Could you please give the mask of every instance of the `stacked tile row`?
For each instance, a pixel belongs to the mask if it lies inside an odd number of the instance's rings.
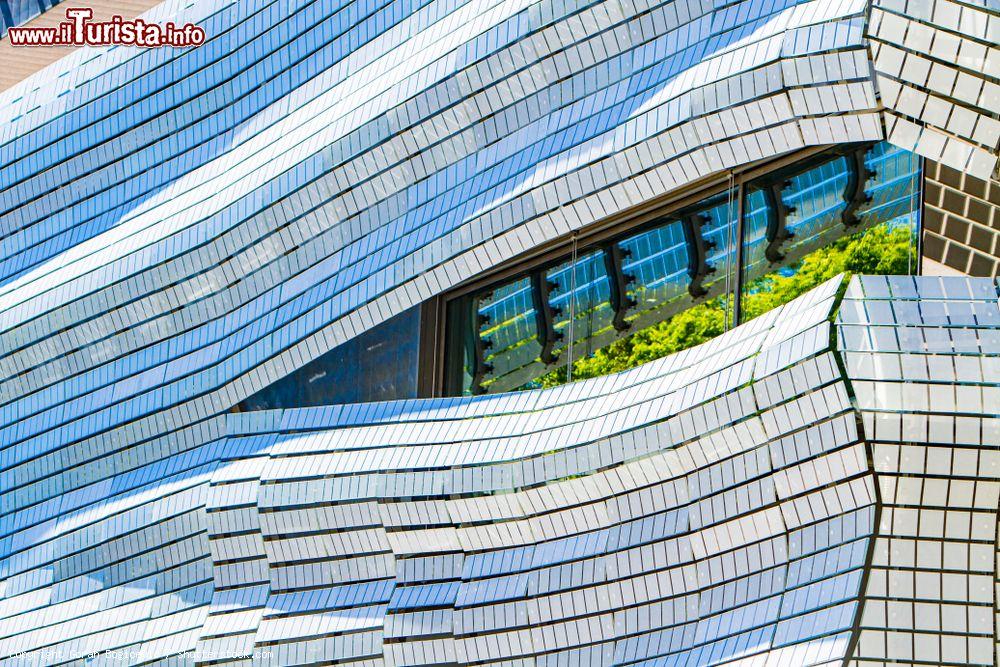
[[[769,664],[841,664],[850,646],[877,514],[874,481],[845,383],[830,345],[830,315],[839,279],[789,304],[702,346],[629,372],[548,391],[485,398],[379,405],[386,413],[354,418],[344,410],[306,409],[233,416],[230,421],[237,460],[223,466],[212,482],[213,496],[239,497],[240,514],[220,515],[211,536],[217,572],[244,557],[252,558],[255,591],[266,563],[268,595],[262,606],[223,609],[242,639],[278,665],[320,662],[409,665],[511,663],[541,665],[719,664],[740,659]]]
[[[887,139],[892,143],[959,171],[984,180],[996,175],[998,145],[1000,137],[1000,13],[995,3],[985,0],[966,2],[950,0],[874,0],[868,30],[871,41],[876,84],[880,93]]]
[[[214,567],[213,536],[235,507],[231,497],[245,480],[224,478],[227,409],[360,332],[522,252],[727,168],[816,144],[880,139],[884,133],[882,107],[868,61],[867,2],[854,0],[560,4],[517,0],[473,4],[459,0],[349,2],[169,0],[150,12],[149,20],[199,23],[211,38],[199,49],[81,49],[0,96],[0,657],[27,652],[23,660],[58,662],[109,649],[137,663],[228,644],[215,616],[231,603]],[[271,556],[266,522],[259,517],[261,536],[235,571]],[[286,628],[264,609],[261,623],[279,644]],[[255,596],[259,580],[248,575],[238,595]],[[978,173],[985,161],[973,150],[966,163]]]
[[[967,275],[990,277],[1000,276],[1000,180],[994,178],[983,180],[938,163],[927,161],[925,165],[925,179],[923,223],[923,256]]]
[[[868,277],[853,280],[837,315],[839,345],[868,443],[868,455],[876,478],[878,498],[877,536],[866,576],[864,609],[854,660],[855,665],[995,665],[997,658],[997,524],[1000,495],[1000,312],[997,284],[989,279]]]

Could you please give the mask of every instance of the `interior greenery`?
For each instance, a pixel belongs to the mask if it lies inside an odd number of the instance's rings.
[[[912,230],[909,226],[887,222],[853,235],[842,237],[832,244],[812,252],[791,268],[766,274],[750,284],[743,297],[744,321],[749,320],[797,297],[840,273],[855,274],[901,275],[910,273],[913,251]],[[573,380],[595,377],[625,370],[704,342],[723,333],[727,297],[718,296],[677,314],[667,320],[636,332],[597,351],[589,357],[576,360],[573,365]],[[567,369],[562,366],[531,382],[531,387],[551,387],[566,383]]]

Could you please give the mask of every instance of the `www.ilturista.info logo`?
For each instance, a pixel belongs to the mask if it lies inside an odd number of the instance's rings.
[[[205,42],[205,30],[189,22],[181,26],[171,22],[161,24],[148,22],[138,18],[129,20],[115,14],[109,21],[91,21],[94,11],[90,8],[72,8],[65,11],[67,20],[54,27],[10,27],[9,32],[11,46],[76,46],[125,45],[149,48],[167,46],[180,47],[197,46]]]

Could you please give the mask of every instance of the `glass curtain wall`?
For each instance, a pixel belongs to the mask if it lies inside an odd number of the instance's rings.
[[[617,370],[630,362],[604,363],[619,348],[643,361],[628,344],[635,333],[662,330],[680,313],[711,319],[696,342],[780,304],[804,288],[816,267],[871,272],[915,272],[919,215],[920,159],[886,143],[838,148],[714,194],[693,205],[671,212],[653,223],[590,246],[574,247],[562,258],[448,303],[445,360],[445,394],[490,393],[535,387],[599,373],[591,357],[599,351],[604,369]],[[866,248],[880,263],[868,265],[858,259]]]
[[[744,237],[740,320],[745,321],[788,300],[780,297],[804,271],[818,271],[824,262],[834,264],[838,271],[891,274],[916,273],[921,173],[920,157],[884,142],[824,156],[749,182],[744,189],[744,224],[749,233]]]

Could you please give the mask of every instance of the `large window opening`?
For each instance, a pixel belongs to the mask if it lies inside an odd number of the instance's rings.
[[[546,386],[622,370],[702,342],[786,302],[840,272],[889,274],[916,273],[921,178],[919,157],[884,143],[843,146],[768,170],[747,172],[654,220],[592,242],[572,240],[561,255],[515,270],[509,277],[447,300],[443,392],[449,395],[491,393]]]
[[[539,249],[537,258],[502,267],[492,276],[474,277],[471,284],[400,314],[341,345],[241,402],[235,410],[254,410],[379,401],[431,395],[471,395],[543,387],[624,370],[706,341],[803,293],[838,273],[902,274],[917,273],[921,159],[886,142],[804,152],[727,177],[701,189],[675,195],[674,202],[633,221],[604,221],[553,247]]]

